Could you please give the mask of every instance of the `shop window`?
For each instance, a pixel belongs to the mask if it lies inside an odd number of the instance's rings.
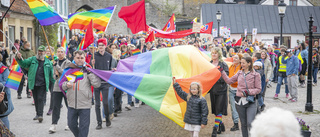
[[[291,37],[289,36],[283,36],[283,45],[284,45],[288,48],[293,48],[295,47],[291,47]],[[275,38],[274,36],[274,43],[277,43],[280,47],[280,36],[276,36]]]

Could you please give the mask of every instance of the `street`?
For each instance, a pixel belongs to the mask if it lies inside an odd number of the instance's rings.
[[[143,105],[138,108],[132,107],[132,111],[128,111],[124,108],[127,101],[127,96],[125,93],[123,97],[122,113],[113,119],[111,127],[107,128],[104,121],[102,130],[96,130],[97,123],[94,106],[91,109],[91,118],[89,132],[89,136],[123,137],[148,137],[152,136],[161,137],[175,137],[190,136],[189,132],[185,130],[163,115],[147,105]],[[47,102],[44,108],[44,119],[42,123],[32,120],[35,115],[35,109],[32,103],[32,99],[26,97],[24,89],[23,92],[22,99],[17,99],[17,92],[11,89],[13,102],[15,109],[9,116],[11,131],[18,137],[62,137],[73,136],[72,132],[63,130],[67,124],[67,110],[63,101],[63,106],[57,128],[57,132],[53,134],[49,134],[48,130],[51,124],[51,116],[46,116],[49,106],[49,101],[50,97],[48,93],[47,98]],[[266,109],[273,107],[278,107],[292,111],[296,116],[303,119],[311,128],[313,137],[320,136],[320,118],[319,120],[320,101],[319,90],[320,86],[313,87],[313,98],[314,112],[318,114],[303,114],[305,108],[306,98],[306,92],[307,88],[299,88],[298,97],[299,95],[298,101],[294,103],[288,102],[284,93],[284,86],[282,86],[279,96],[279,99],[273,99],[275,91],[276,83],[272,83],[272,87],[267,89],[265,101]],[[225,123],[226,131],[218,136],[221,137],[236,137],[241,136],[240,130],[231,133],[230,129],[233,125],[230,107],[228,108],[228,116],[223,116],[222,121]],[[214,115],[209,114],[208,120],[208,125],[200,131],[200,136],[204,136],[206,137],[211,136],[212,128],[214,124]]]

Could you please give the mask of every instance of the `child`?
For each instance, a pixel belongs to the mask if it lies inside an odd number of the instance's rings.
[[[264,82],[264,73],[263,68],[262,70],[263,64],[259,61],[255,61],[257,62],[254,62],[253,66],[255,71],[259,73],[261,78],[261,87],[265,86],[264,85],[263,80]],[[259,95],[256,97],[258,97],[258,101],[260,108],[258,108],[258,112],[262,112],[264,110],[265,106],[262,96],[263,88]]]
[[[197,137],[199,136],[200,128],[204,128],[207,124],[208,118],[207,120],[208,112],[208,108],[207,103],[204,97],[202,97],[202,91],[201,86],[200,84],[196,82],[192,82],[190,86],[190,92],[188,93],[184,92],[176,81],[175,77],[173,77],[174,88],[176,92],[183,100],[187,101],[187,110],[186,110],[184,119],[185,125],[185,129],[189,131],[193,137]]]

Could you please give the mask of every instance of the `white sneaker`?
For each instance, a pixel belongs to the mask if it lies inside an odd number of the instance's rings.
[[[315,86],[315,83],[312,83],[313,86]]]
[[[49,133],[55,133],[56,131],[56,127],[57,125],[56,124],[52,124],[49,129]]]
[[[67,127],[66,125],[65,130],[65,131],[69,131],[70,130],[68,125]]]
[[[106,120],[107,119],[103,118],[102,122],[106,122]]]
[[[124,107],[128,110],[131,110],[131,106],[129,104],[126,106]]]
[[[114,118],[114,114],[112,114],[114,113],[110,114],[109,118],[110,116],[110,120],[111,120]]]
[[[139,105],[139,103],[136,103],[133,105],[137,108],[139,108],[140,103]]]

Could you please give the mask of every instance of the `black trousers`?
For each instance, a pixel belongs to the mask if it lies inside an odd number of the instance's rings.
[[[49,110],[52,110],[53,108],[53,96],[52,98],[53,94],[54,82],[53,84],[50,80],[49,88],[50,94],[50,103]],[[46,102],[46,97],[45,99],[45,104]]]
[[[20,83],[19,87],[17,91],[18,95],[21,95],[22,93],[22,92],[24,85],[25,80],[25,76],[23,74],[23,76]],[[28,89],[28,85],[27,83],[26,94],[31,94],[29,93],[28,93],[29,87]]]
[[[44,102],[46,95],[46,87],[45,85],[43,86],[34,86],[34,89],[32,91],[33,96],[35,105],[36,115],[39,116],[43,116]]]
[[[68,107],[67,100],[65,95],[61,92],[53,92],[51,97],[53,101],[52,105],[53,104],[52,120],[52,124],[57,124],[60,118],[60,113],[62,100],[63,98],[67,109]]]
[[[114,98],[114,110],[115,112],[120,111],[122,111],[122,93],[123,93],[120,89],[116,88]]]

